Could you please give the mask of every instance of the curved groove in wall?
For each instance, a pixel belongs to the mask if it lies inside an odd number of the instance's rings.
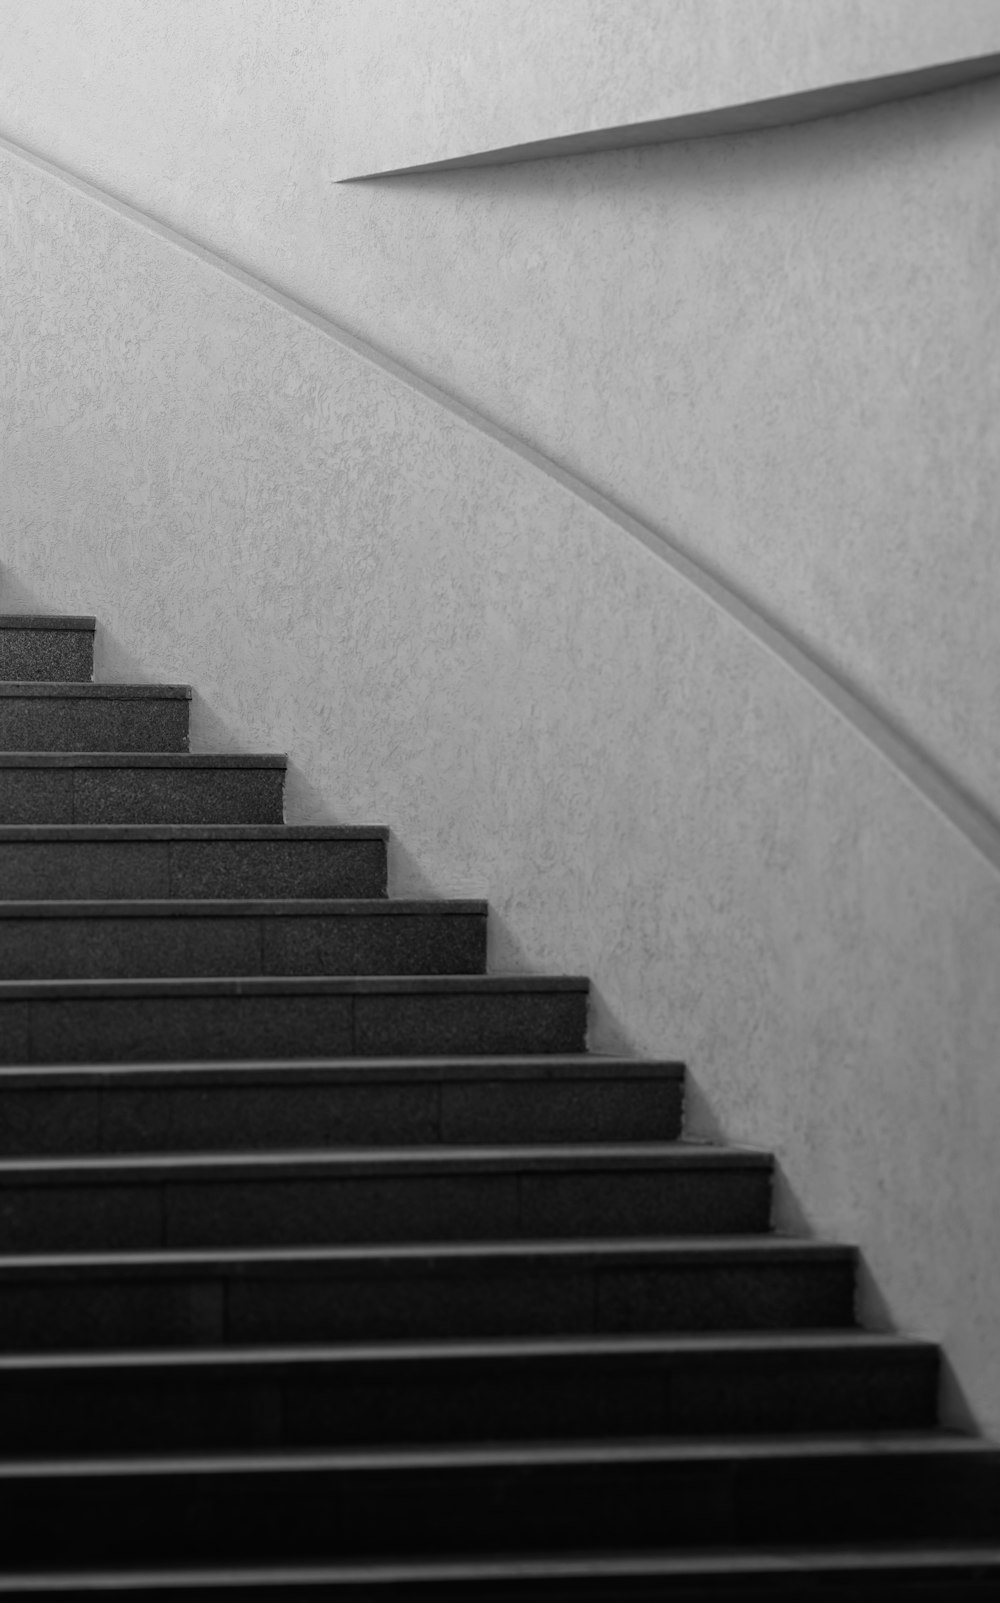
[[[472,408],[318,312],[194,240],[29,149],[0,135],[0,149],[86,195],[94,202],[229,278],[249,293],[264,298],[351,352],[357,359],[389,375],[493,441],[555,482],[667,564],[679,579],[696,590],[795,674],[934,810],[947,820],[998,873],[1000,869],[1000,822],[952,776],[937,761],[764,612],[716,572],[569,471]]]

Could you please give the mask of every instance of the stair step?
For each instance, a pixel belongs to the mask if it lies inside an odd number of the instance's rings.
[[[0,615],[0,681],[88,682],[93,673],[95,618],[79,616],[12,615]]]
[[[0,1351],[14,1352],[474,1337],[783,1329],[831,1329],[853,1325],[856,1252],[850,1247],[773,1236],[731,1238],[563,1241],[183,1251],[16,1256],[0,1259]]]
[[[286,758],[277,754],[195,754],[176,752],[117,752],[0,751],[0,824],[281,824],[283,817],[283,792]]]
[[[0,979],[267,975],[482,974],[486,968],[486,903],[481,901],[333,900],[196,900],[177,898],[165,900],[0,902]]]
[[[589,1234],[730,1235],[767,1231],[770,1217],[772,1161],[768,1154],[729,1147],[650,1143],[511,1147],[438,1147],[285,1153],[25,1160],[0,1162],[0,1253],[392,1242],[582,1237]]]
[[[705,1337],[608,1337],[280,1348],[276,1349],[0,1358],[0,1406],[5,1454],[13,1455],[330,1447],[359,1444],[667,1436],[775,1432],[928,1429],[934,1424],[939,1361],[936,1346],[892,1337],[841,1333]]]
[[[452,1599],[482,1603],[618,1603],[623,1600],[666,1603],[771,1603],[772,1598],[804,1603],[952,1603],[953,1599],[995,1600],[1000,1582],[1000,1544],[936,1544],[930,1546],[871,1544],[827,1547],[729,1548],[724,1554],[663,1552],[510,1553],[501,1557],[275,1566],[151,1569],[0,1575],[0,1596],[18,1603],[33,1599],[77,1597],[114,1599],[116,1603],[193,1603],[210,1598],[298,1598],[353,1603],[374,1597],[393,1603],[436,1603]]]
[[[4,1157],[67,1153],[296,1148],[353,1144],[674,1140],[680,1135],[684,1069],[677,1063],[612,1058],[537,1056],[510,1057],[338,1060],[334,1062],[275,1062],[0,1069],[0,1152]]]
[[[209,1058],[369,1056],[464,1053],[581,1052],[584,1046],[588,982],[577,977],[494,976],[453,976],[130,980],[0,981],[0,1061],[19,1064],[181,1060]]]
[[[68,682],[0,682],[0,750],[10,753],[94,752],[187,752],[191,687],[145,684],[127,685]]]
[[[383,897],[386,891],[386,844],[389,832],[385,827],[297,826],[278,824],[77,824],[0,824],[0,885],[10,899],[233,898],[286,898]],[[251,769],[205,769],[206,758],[188,758],[182,783],[215,786],[216,804],[245,792],[280,818],[284,759],[252,760]],[[135,770],[125,776],[130,786],[147,771]],[[3,795],[4,767],[0,756],[0,791]],[[179,776],[174,767],[166,775],[172,784]]]
[[[898,1540],[916,1529],[937,1540],[990,1540],[996,1532],[1000,1498],[1000,1450],[943,1431],[822,1437],[459,1446],[325,1451],[0,1461],[0,1488],[5,1514],[4,1564],[52,1564],[52,1532],[57,1530],[59,1565],[226,1562],[282,1562],[338,1558],[434,1555],[453,1544],[458,1529],[465,1554],[620,1546],[657,1549]]]

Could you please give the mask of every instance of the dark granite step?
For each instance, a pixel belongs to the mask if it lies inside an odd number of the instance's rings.
[[[89,682],[93,673],[95,622],[94,617],[29,615],[0,615],[0,681]]]
[[[0,825],[0,887],[9,899],[231,898],[287,898],[380,897],[386,895],[386,827],[196,824],[81,824]],[[269,759],[265,768],[205,770],[202,759],[187,759],[202,766],[185,771],[184,783],[212,787],[216,804],[225,799],[227,784],[234,783],[230,801],[247,781],[258,803],[269,802],[280,817],[283,759]],[[0,757],[0,789],[4,771]]]
[[[283,792],[286,758],[277,754],[224,754],[77,752],[5,752],[0,752],[0,824],[281,824],[283,817]]]
[[[17,1603],[60,1598],[112,1599],[117,1603],[203,1603],[217,1599],[286,1599],[363,1603],[372,1598],[391,1603],[621,1603],[770,1603],[951,1603],[956,1600],[994,1603],[1000,1588],[1000,1544],[939,1543],[916,1546],[865,1543],[818,1548],[729,1549],[724,1553],[582,1551],[568,1555],[510,1553],[495,1557],[244,1566],[188,1567],[120,1572],[33,1573],[18,1579],[0,1576],[0,1595]]]
[[[334,1145],[671,1140],[680,1135],[684,1070],[678,1063],[611,1058],[532,1055],[520,1058],[348,1059],[325,1063],[298,1062],[0,1069],[0,1153],[4,1156],[109,1152],[288,1149]]]
[[[0,682],[0,751],[11,753],[90,752],[187,752],[191,689],[185,686],[26,682]]]
[[[103,1254],[0,1258],[0,1349],[7,1352],[182,1347],[505,1336],[839,1328],[853,1325],[856,1254],[850,1247],[771,1237],[729,1239],[527,1242]]]
[[[928,1429],[935,1423],[939,1352],[932,1344],[852,1332],[723,1336],[590,1337],[147,1353],[0,1358],[0,1400],[6,1455],[101,1454],[116,1452],[305,1448],[349,1445],[623,1437],[633,1438],[774,1432]]]
[[[580,1238],[598,1234],[733,1235],[766,1231],[770,1217],[772,1161],[767,1154],[741,1149],[668,1143],[512,1147],[420,1147],[330,1150],[324,1152],[14,1160],[0,1162],[0,1254],[326,1244]]]
[[[1000,1506],[1000,1452],[974,1440],[933,1432],[821,1437],[463,1446],[84,1459],[0,1461],[0,1496],[5,1512],[4,1562],[8,1567],[95,1564],[318,1561],[335,1558],[434,1555],[460,1544],[464,1554],[626,1548],[768,1547],[785,1542],[892,1542],[921,1530],[925,1540],[990,1540],[995,1534]]]
[[[0,1060],[10,1064],[184,1060],[476,1053],[581,1052],[584,1046],[588,984],[584,978],[516,976],[277,978],[0,982]]]
[[[486,966],[486,903],[481,901],[331,900],[171,900],[0,902],[0,979],[154,977],[252,975],[482,974]]]

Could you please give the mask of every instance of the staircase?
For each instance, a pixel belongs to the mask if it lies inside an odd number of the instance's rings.
[[[188,755],[188,689],[92,684],[93,619],[6,617],[0,624],[0,1250],[0,1598],[433,1600],[931,1598],[1000,1596],[1000,1454],[936,1425],[937,1351],[929,1343],[861,1332],[853,1322],[855,1255],[848,1247],[769,1234],[772,1161],[762,1152],[681,1142],[682,1065],[586,1055],[586,980],[485,975],[485,903],[387,900],[385,829],[284,826],[281,756]]]

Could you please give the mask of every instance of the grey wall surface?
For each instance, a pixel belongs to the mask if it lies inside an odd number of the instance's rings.
[[[870,1271],[867,1313],[944,1340],[954,1373],[948,1405],[1000,1430],[996,1279],[1000,911],[996,870],[784,659],[599,506],[337,334],[9,151],[2,156],[3,601],[100,615],[104,676],[193,681],[198,744],[289,749],[292,818],[389,822],[397,833],[394,889],[486,893],[495,906],[494,966],[582,970],[596,977],[595,1041],[691,1058],[694,1127],[776,1148],[785,1170],[784,1214],[861,1242]],[[333,188],[328,105],[318,86],[338,81],[338,6],[233,6],[41,4],[6,6],[11,46],[0,65],[0,125],[328,313],[568,467],[718,572],[993,810],[1000,809],[997,509],[1000,505],[997,211],[1000,90],[990,83],[800,129],[514,168]]]

